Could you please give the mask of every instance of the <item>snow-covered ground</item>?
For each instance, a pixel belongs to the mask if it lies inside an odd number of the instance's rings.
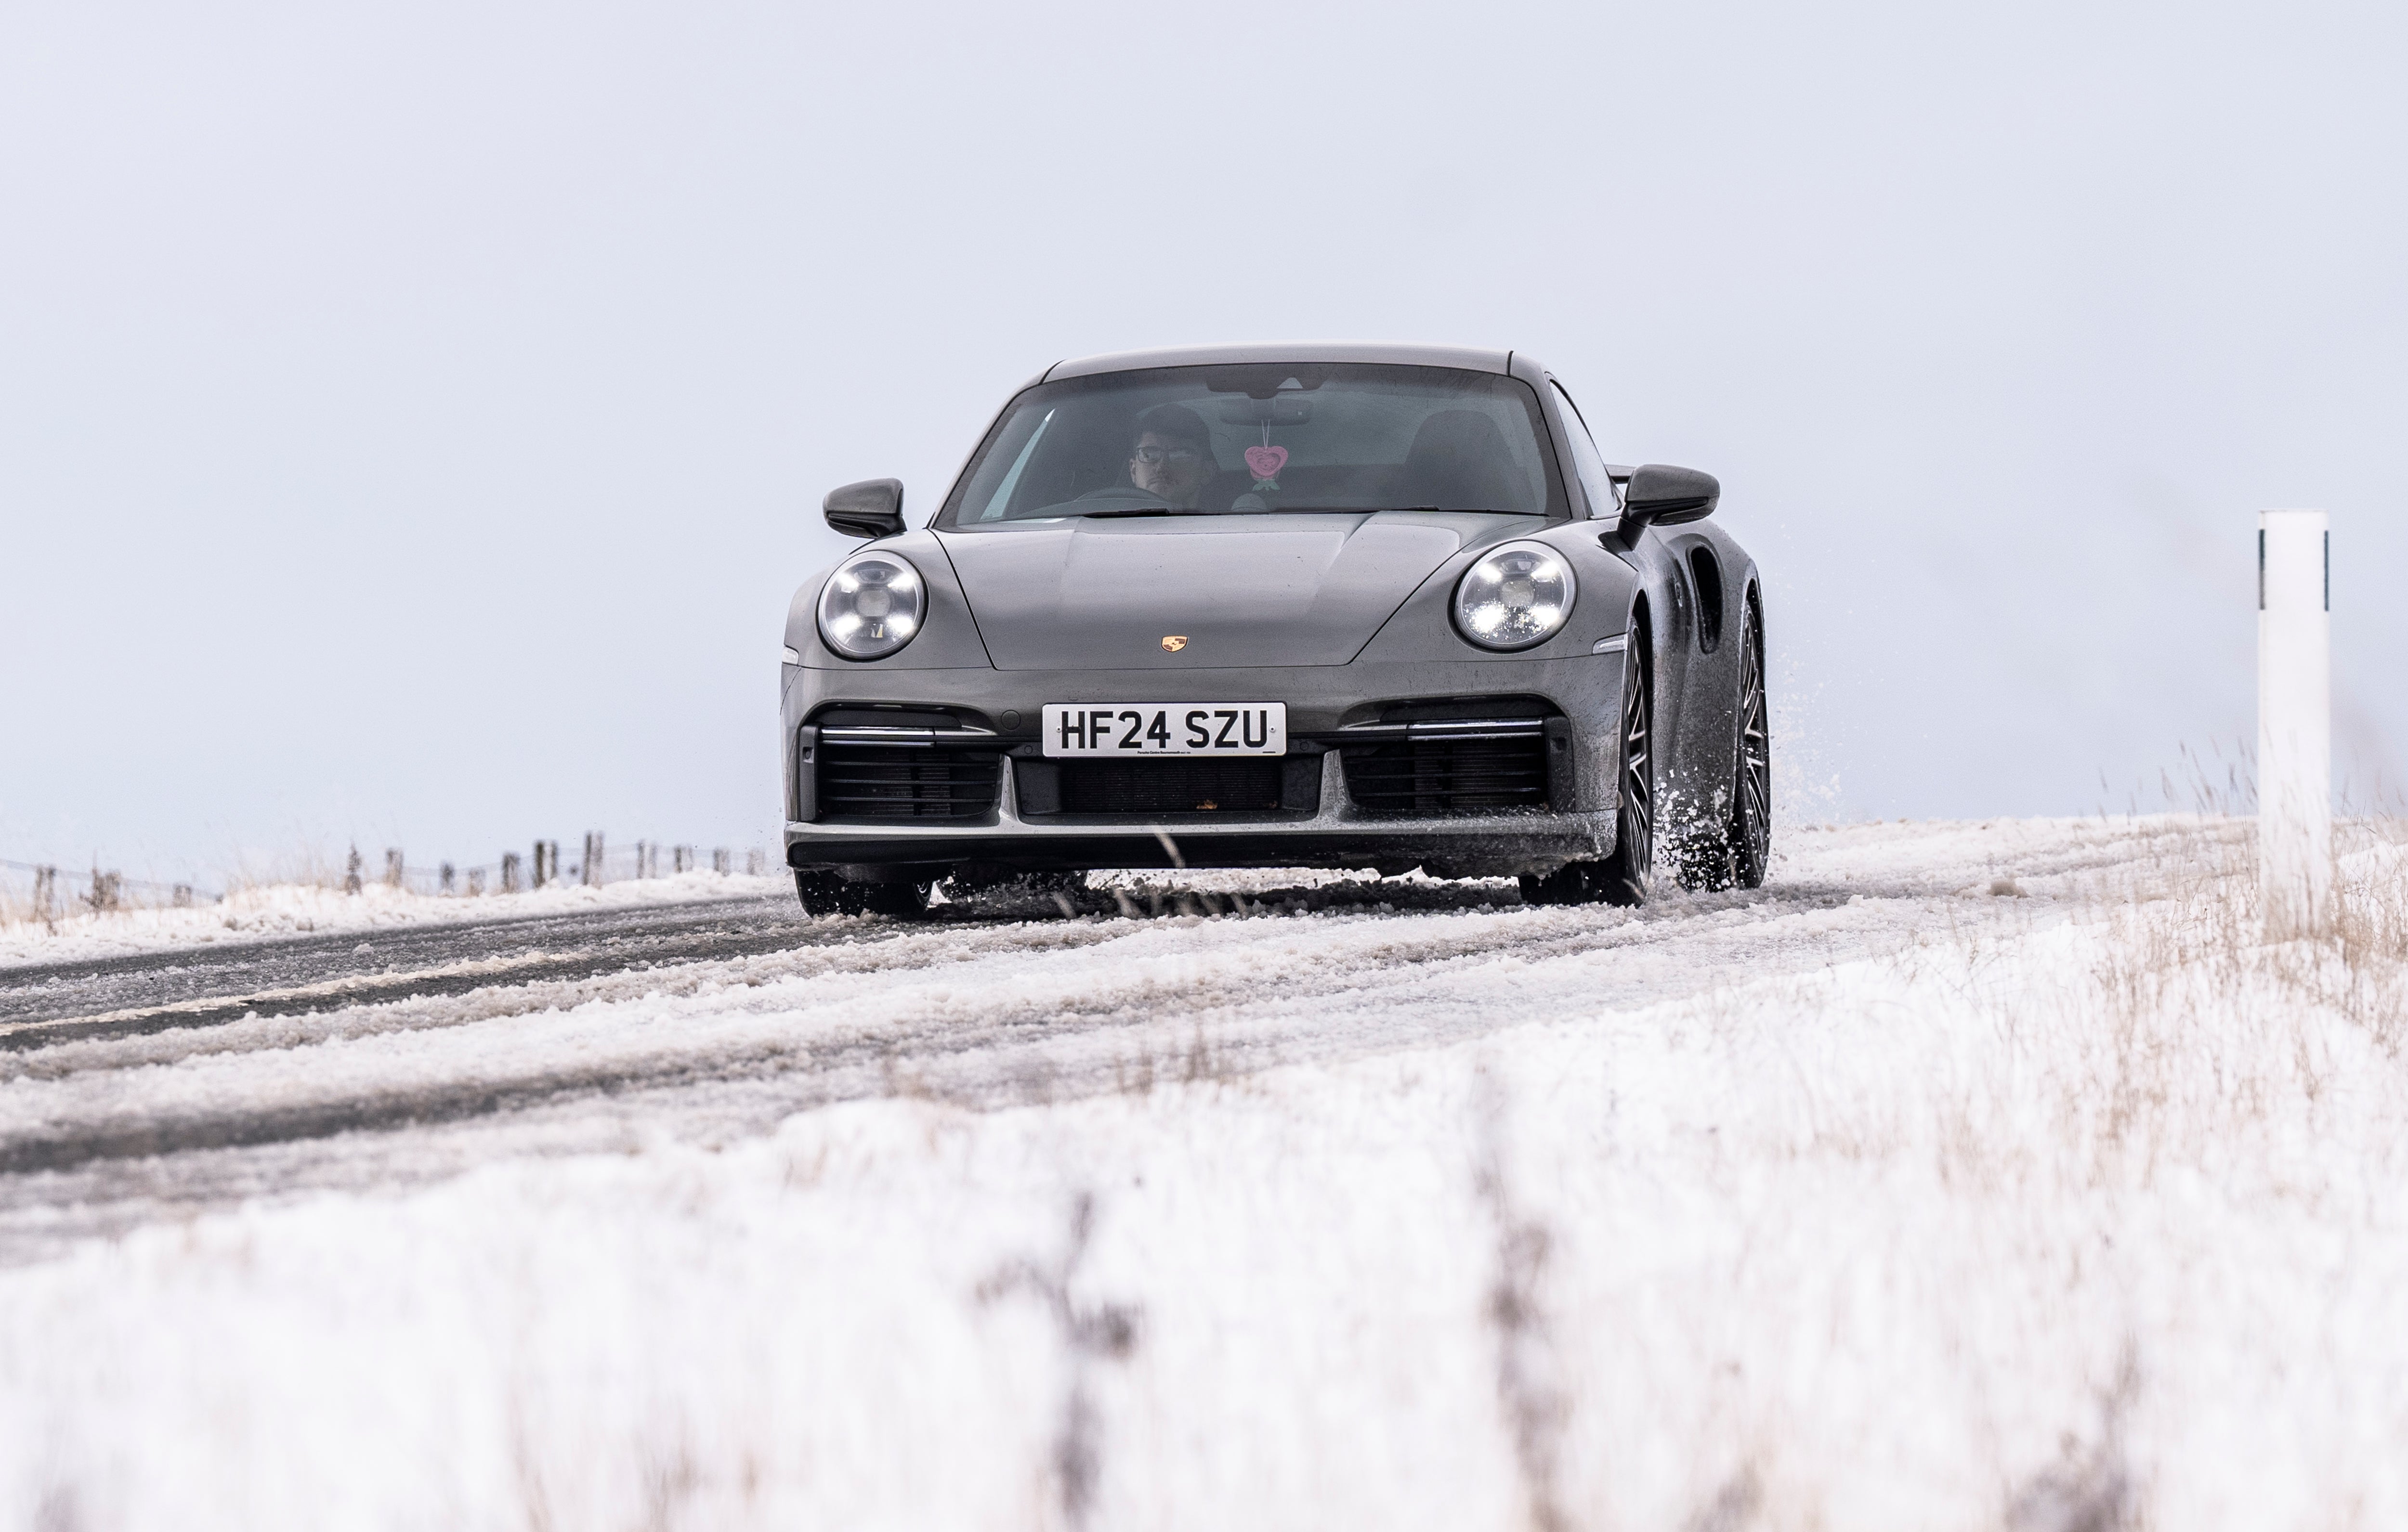
[[[619,881],[593,887],[557,882],[541,889],[476,896],[429,895],[370,881],[357,895],[320,883],[272,882],[235,889],[217,901],[194,907],[134,909],[102,912],[78,910],[46,921],[20,913],[0,923],[0,980],[10,966],[81,961],[132,953],[260,941],[301,935],[500,921],[729,898],[792,891],[791,878],[782,873],[766,877],[693,871],[657,879]]]
[[[2408,862],[2388,826],[2346,835],[2347,918],[2330,941],[2266,946],[2254,934],[2245,827],[2215,821],[1880,825],[1797,834],[1763,894],[1675,898],[1647,911],[1514,909],[1402,882],[1312,907],[1292,875],[1197,876],[1228,913],[906,926],[872,920],[804,923],[791,951],[20,1051],[0,1065],[0,1145],[64,1146],[62,1167],[10,1177],[18,1224],[108,1202],[124,1227],[0,1271],[0,1518],[42,1527],[1831,1527],[2393,1526],[2408,1520]],[[366,1126],[236,1148],[175,1148],[177,1125],[354,1110]],[[168,1152],[113,1159],[93,1145],[149,1126]]]

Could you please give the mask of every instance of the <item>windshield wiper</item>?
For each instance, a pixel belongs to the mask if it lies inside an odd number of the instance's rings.
[[[1541,512],[1506,511],[1494,508],[1420,506],[1389,507],[1372,506],[1288,506],[1283,505],[1213,511],[1187,508],[1154,507],[1127,507],[1100,508],[1073,514],[1080,519],[1114,519],[1182,516],[1186,517],[1211,517],[1239,515],[1310,514],[1348,514],[1367,516],[1391,511],[1424,513],[1484,514],[1544,514]]]
[[[1425,505],[1391,507],[1376,506],[1273,506],[1261,510],[1234,511],[1233,514],[1326,513],[1371,515],[1393,511],[1425,513],[1484,514],[1544,514],[1541,512],[1506,511],[1492,508],[1453,508]]]

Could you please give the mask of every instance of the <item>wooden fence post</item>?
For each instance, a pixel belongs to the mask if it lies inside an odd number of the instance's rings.
[[[505,851],[502,854],[500,865],[501,893],[515,893],[520,891],[520,858],[517,852]]]
[[[362,857],[355,844],[350,848],[343,887],[347,895],[356,895],[362,892]]]
[[[387,886],[397,890],[404,887],[405,878],[405,860],[403,852],[398,849],[388,848],[385,852],[385,867],[384,881]]]

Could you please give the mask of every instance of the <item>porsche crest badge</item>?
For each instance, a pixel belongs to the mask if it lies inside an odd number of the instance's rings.
[[[1177,652],[1185,648],[1189,640],[1185,636],[1166,636],[1160,639],[1161,646],[1166,651]]]

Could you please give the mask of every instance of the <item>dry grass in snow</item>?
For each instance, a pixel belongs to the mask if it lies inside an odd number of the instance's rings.
[[[2074,909],[1998,897],[1959,922],[1945,902],[1890,955],[1639,1009],[1554,1017],[1474,1042],[1247,1075],[1212,1067],[1212,1016],[1193,1019],[1198,1067],[1132,1069],[1121,1095],[984,1112],[925,1099],[868,1102],[797,1116],[769,1139],[496,1166],[407,1197],[331,1197],[199,1218],[0,1275],[0,1517],[39,1526],[1668,1528],[2342,1528],[2408,1524],[2408,860],[2392,825],[2353,827],[2332,938],[2269,946],[2257,938],[2246,825],[2161,820],[2143,870],[2094,882]],[[1501,1004],[1519,981],[1508,956],[1495,964]]]

